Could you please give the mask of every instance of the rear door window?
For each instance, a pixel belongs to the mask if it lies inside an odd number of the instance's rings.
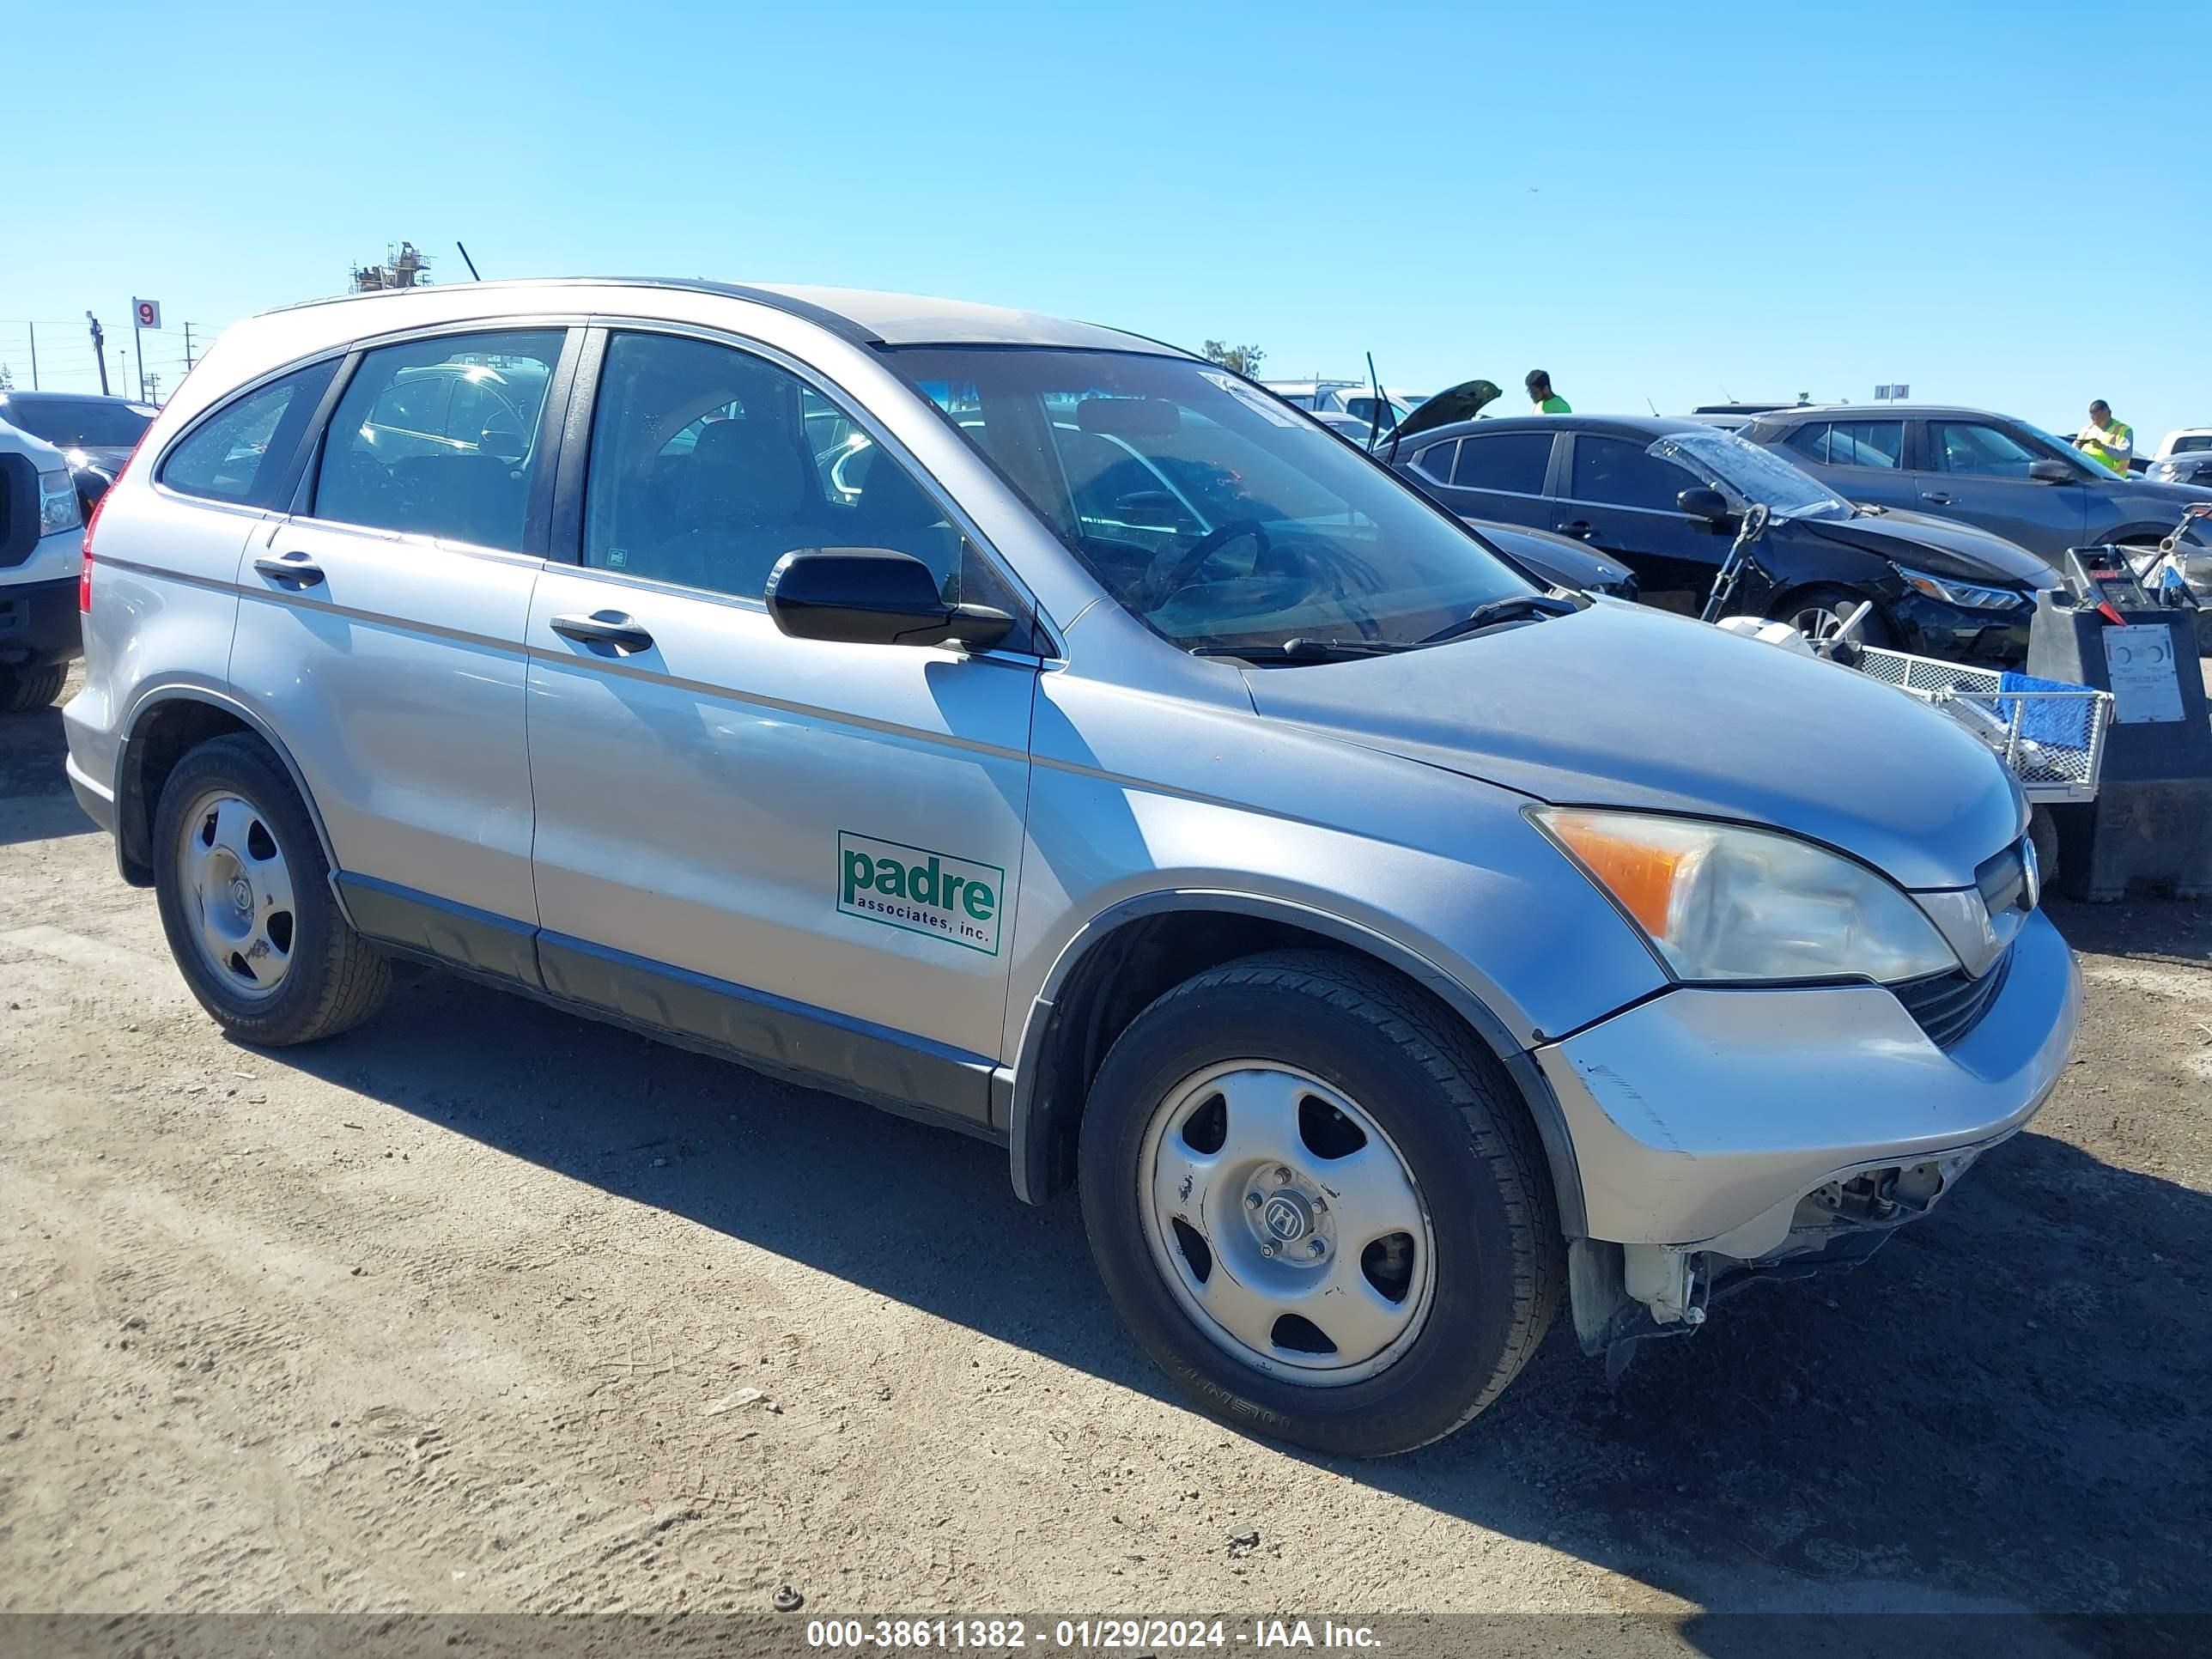
[[[1455,486],[1534,495],[1543,493],[1553,445],[1553,434],[1548,432],[1513,432],[1469,436],[1462,441],[1452,478]]]
[[[169,452],[158,480],[170,489],[201,497],[261,507],[279,507],[291,463],[305,430],[338,364],[335,358],[294,372],[242,396],[204,421]]]
[[[1893,469],[1902,465],[1904,445],[1904,428],[1902,421],[1836,422],[1830,427],[1829,460],[1832,465]]]
[[[444,336],[382,348],[368,353],[339,401],[325,438],[313,513],[319,520],[441,538],[508,551],[525,550],[527,508],[532,483],[544,459],[542,419],[548,385],[566,337],[564,330],[550,329]]]

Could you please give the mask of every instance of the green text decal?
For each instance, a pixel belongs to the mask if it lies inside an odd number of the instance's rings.
[[[1001,867],[896,842],[841,830],[838,846],[838,908],[841,911],[996,956],[1000,944],[1000,917],[1006,879]]]

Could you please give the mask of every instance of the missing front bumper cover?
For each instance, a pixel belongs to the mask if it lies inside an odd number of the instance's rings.
[[[1756,1257],[1743,1259],[1716,1248],[1613,1244],[1583,1238],[1570,1247],[1570,1285],[1577,1334],[1586,1353],[1605,1355],[1608,1382],[1618,1379],[1642,1340],[1690,1334],[1705,1324],[1708,1307],[1753,1283],[1774,1283],[1847,1272],[1871,1257],[1898,1227],[1924,1214],[1948,1190],[1974,1153],[1860,1170],[1825,1181],[1799,1199],[1781,1244]]]

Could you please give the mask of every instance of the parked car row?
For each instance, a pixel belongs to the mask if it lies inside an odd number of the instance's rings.
[[[1705,406],[1689,417],[1480,416],[1498,390],[1486,380],[1441,391],[1380,432],[1346,412],[1318,409],[1312,417],[1377,457],[1487,534],[1501,525],[1572,539],[1626,566],[1644,601],[1692,614],[1702,605],[1744,507],[1762,500],[1775,514],[1738,600],[1818,633],[1863,600],[1873,602],[1866,639],[1947,658],[2011,665],[2022,661],[2037,592],[2064,585],[2068,550],[2109,544],[2146,556],[2173,532],[2185,507],[2212,497],[2212,431],[2169,433],[2148,477],[2118,477],[2033,425],[1984,411],[1945,406],[1745,404]],[[2212,605],[2212,544],[2180,562],[2191,591]],[[1553,546],[1543,550],[1553,568],[1571,577],[1571,563]]]
[[[1992,533],[1922,515],[1856,507],[1783,456],[1725,429],[1686,417],[1617,417],[1563,416],[1449,422],[1425,429],[1417,416],[1401,427],[1392,465],[1456,513],[1568,536],[1626,564],[1635,573],[1644,602],[1694,615],[1710,592],[1743,508],[1757,501],[1774,514],[1739,593],[1739,601],[1817,637],[1832,631],[1862,599],[1875,603],[1863,639],[1943,657],[2012,664],[2024,661],[2036,592],[2060,580],[2053,566]]]

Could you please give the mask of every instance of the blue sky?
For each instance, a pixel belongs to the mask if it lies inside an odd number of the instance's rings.
[[[45,6],[15,21],[9,100],[10,232],[0,244],[0,356],[27,383],[21,320],[100,317],[121,344],[134,293],[161,299],[172,326],[147,356],[174,368],[185,319],[209,325],[343,287],[347,268],[410,237],[455,281],[463,240],[485,274],[669,273],[908,289],[1070,313],[1194,346],[1209,336],[1262,345],[1268,377],[1356,372],[1370,349],[1390,385],[1425,391],[1480,374],[1510,386],[1541,364],[1579,410],[1677,410],[1724,396],[1869,398],[1876,382],[2006,410],[2070,432],[2100,394],[2150,442],[2169,425],[2212,423],[2212,194],[2200,170],[2204,100],[2152,11],[2124,9],[2124,43],[2080,3],[1426,5],[989,4],[375,6],[309,9],[241,0],[222,7],[107,3],[91,37],[83,12]],[[82,327],[40,329],[48,384],[92,373]]]

